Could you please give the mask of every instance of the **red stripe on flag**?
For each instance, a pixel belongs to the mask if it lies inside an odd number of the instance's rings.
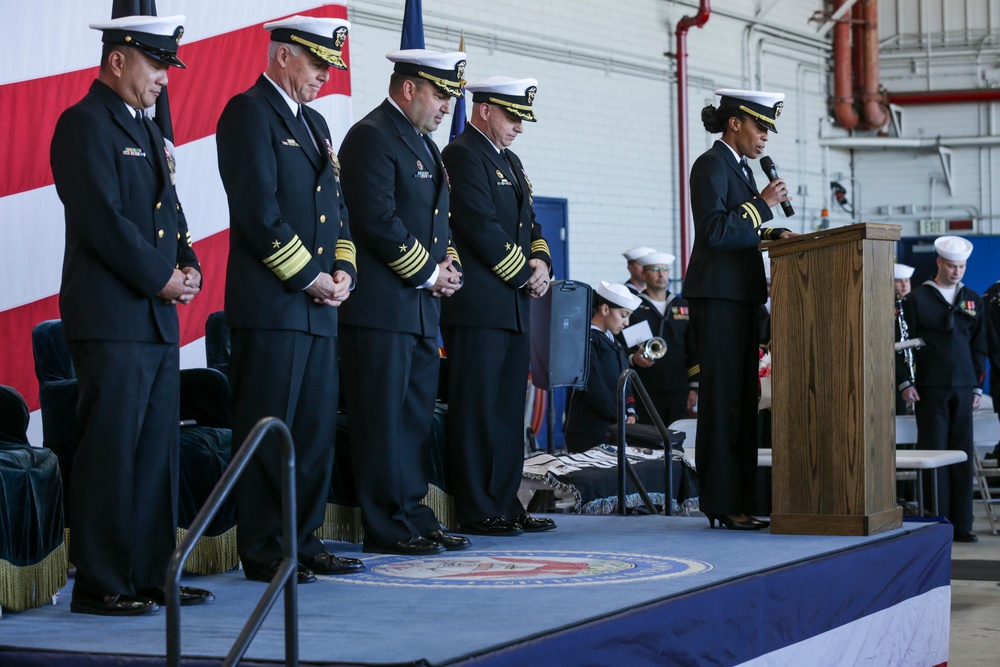
[[[250,87],[266,66],[267,32],[258,24],[252,26],[181,45],[178,56],[189,66],[186,70],[171,68],[169,90],[176,144],[180,145],[212,135],[224,107],[230,98]],[[58,118],[64,110],[81,99],[87,92],[98,71],[97,66],[87,69],[0,86],[0,118],[4,118],[0,135],[5,150],[0,155],[0,197],[51,185],[52,179],[49,161],[49,146]],[[330,69],[330,79],[320,92],[320,96],[335,94],[351,95],[350,74],[343,70]],[[323,17],[346,18],[346,7],[342,5],[326,5],[299,12],[304,15]],[[99,59],[101,44],[96,39],[92,45],[95,60]],[[345,44],[344,60],[349,63],[349,50]]]
[[[5,348],[0,356],[0,384],[12,386],[25,398],[30,410],[38,409],[38,384],[35,376],[31,337],[32,328],[38,323],[46,320],[59,318],[58,294],[18,307],[0,312],[0,338]],[[225,279],[229,242],[229,231],[225,230],[194,243],[195,250],[201,264],[203,275],[203,290],[188,307],[179,307],[181,346],[204,337],[205,323],[209,314],[223,308]]]

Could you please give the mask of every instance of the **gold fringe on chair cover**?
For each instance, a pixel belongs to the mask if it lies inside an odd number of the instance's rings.
[[[423,504],[429,506],[434,512],[440,523],[450,530],[456,530],[458,525],[455,513],[455,505],[454,498],[446,493],[441,489],[433,484],[429,484],[427,494],[422,501]]]
[[[42,560],[32,565],[16,566],[0,558],[0,606],[11,611],[18,612],[46,604],[67,582],[67,573],[66,568],[67,558],[66,545],[64,541]]]
[[[313,533],[321,540],[330,540],[355,543],[361,543],[363,539],[363,531],[360,508],[358,507],[327,503],[325,510],[325,516],[323,525]]]
[[[184,572],[191,574],[206,575],[226,572],[237,567],[239,563],[237,544],[237,529],[234,527],[217,536],[204,536],[199,539],[184,565]],[[177,528],[177,542],[180,543],[187,531],[181,528]]]
[[[67,526],[64,530],[64,541],[65,545],[66,565],[67,570],[76,568],[69,559],[70,549],[70,530]]]
[[[327,503],[325,513],[324,524],[313,533],[320,539],[353,543],[363,543],[364,535],[360,507]],[[454,499],[435,485],[429,484],[428,492],[422,502],[433,510],[439,521],[452,531],[457,528],[454,507]]]

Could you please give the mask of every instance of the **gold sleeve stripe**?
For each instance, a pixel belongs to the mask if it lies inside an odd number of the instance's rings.
[[[551,256],[551,254],[547,243],[544,239],[540,239],[532,242],[530,250],[532,254],[538,252],[542,252]]]
[[[296,234],[285,248],[280,250],[264,260],[265,265],[269,268],[283,281],[287,280],[295,275],[311,261],[311,256]]]
[[[346,239],[337,241],[335,253],[335,261],[346,261],[356,268],[356,248],[352,241]]]
[[[457,251],[454,247],[449,246],[446,252],[446,256],[454,258],[452,259],[460,264],[461,264],[461,260]]]
[[[693,377],[696,375],[700,374],[700,365],[696,365],[688,369],[687,374],[689,378]]]
[[[514,247],[506,257],[506,258],[493,268],[494,273],[504,281],[511,279],[519,272],[526,262],[524,255],[519,247]]]
[[[421,245],[415,241],[413,246],[399,259],[389,263],[389,267],[399,275],[404,280],[408,279],[417,273],[425,264],[429,256],[428,251]]]
[[[189,247],[193,247],[193,243],[192,238],[190,232],[186,232],[186,240]]]
[[[750,202],[744,202],[741,206],[749,215],[753,224],[754,228],[759,227],[762,223],[762,219],[759,212],[757,210]]]

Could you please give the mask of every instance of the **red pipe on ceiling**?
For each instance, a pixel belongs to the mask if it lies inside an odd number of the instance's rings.
[[[711,12],[709,0],[701,0],[697,14],[681,18],[676,27],[677,84],[678,88],[678,146],[679,172],[680,242],[681,276],[685,276],[690,254],[688,236],[691,223],[690,216],[688,173],[689,169],[688,123],[687,72],[687,62],[686,39],[688,30],[692,27],[702,28],[708,20]]]
[[[879,63],[878,24],[878,0],[861,0],[861,12],[863,19],[864,35],[863,48],[863,60],[864,78],[862,83],[861,106],[861,113],[862,121],[859,129],[877,129],[886,125],[889,119],[888,109],[883,101],[879,86],[880,69]]]
[[[851,34],[852,26],[848,20],[840,19],[833,28],[834,81],[834,116],[838,125],[847,130],[855,129],[859,119],[858,114],[854,107],[854,99],[852,91],[852,55]],[[836,0],[834,9],[838,10],[847,0]]]
[[[900,105],[915,104],[929,104],[975,102],[990,102],[1000,100],[1000,89],[973,89],[965,90],[929,91],[889,93],[887,97],[889,103]]]

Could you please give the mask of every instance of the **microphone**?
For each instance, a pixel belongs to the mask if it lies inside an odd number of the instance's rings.
[[[771,181],[772,181],[778,178],[776,167],[773,160],[768,156],[762,156],[760,159],[760,166]],[[790,217],[795,214],[792,205],[787,201],[781,201],[780,205],[786,217]]]

